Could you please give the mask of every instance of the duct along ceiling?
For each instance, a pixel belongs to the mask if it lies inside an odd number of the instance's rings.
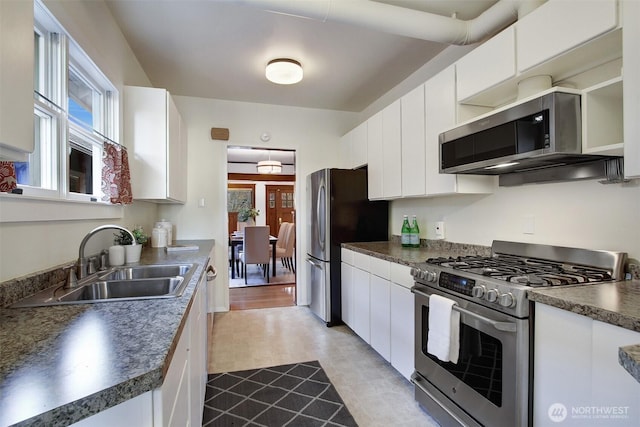
[[[359,112],[418,70],[451,44],[477,43],[515,21],[519,7],[532,1],[500,0],[330,0],[196,0],[104,0],[154,86],[167,88],[172,94],[240,101]],[[265,66],[270,60],[281,57],[290,58],[300,61],[304,70],[304,79],[295,85],[283,86],[265,80]]]

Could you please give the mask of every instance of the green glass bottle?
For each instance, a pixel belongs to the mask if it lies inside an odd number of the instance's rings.
[[[402,247],[411,247],[411,243],[410,238],[411,234],[411,228],[409,224],[408,215],[404,215],[403,218],[403,222],[401,232],[401,241]]]
[[[419,248],[420,246],[420,232],[416,217],[416,215],[412,215],[412,222],[410,230],[410,246],[415,248]]]

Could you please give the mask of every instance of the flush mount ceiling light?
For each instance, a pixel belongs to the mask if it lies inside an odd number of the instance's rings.
[[[272,59],[267,65],[265,73],[267,79],[273,83],[285,85],[294,84],[300,82],[303,77],[303,70],[300,62],[292,59],[284,58]]]

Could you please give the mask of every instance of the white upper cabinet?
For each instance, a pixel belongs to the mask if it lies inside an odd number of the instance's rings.
[[[34,152],[34,112],[33,84],[34,54],[34,9],[33,2],[27,1],[0,1],[0,160],[6,160],[25,161],[29,153]]]
[[[383,195],[383,114],[381,110],[364,123],[367,125],[368,139],[367,137],[368,144],[368,199],[381,199]]]
[[[401,123],[401,107],[400,100],[397,100],[383,110],[383,197],[386,199],[402,197],[402,173],[401,152],[402,148]]]
[[[439,133],[456,125],[456,98],[455,93],[456,79],[454,66],[451,66],[428,80],[425,85],[426,141],[426,191],[428,196],[459,193],[492,193],[495,187],[495,178],[490,176],[439,174],[440,157],[439,150]]]
[[[403,197],[422,196],[426,194],[425,165],[426,154],[425,153],[425,102],[424,85],[421,85],[401,98],[401,134],[402,138],[401,157],[402,172],[401,179]]]
[[[342,159],[342,163],[339,164],[339,167],[350,169],[352,168],[352,153],[351,155],[353,140],[353,129],[344,135],[340,139],[340,158]]]
[[[345,167],[349,169],[354,169],[366,165],[368,161],[367,156],[368,147],[367,134],[367,123],[365,122],[350,131],[341,138],[341,149],[343,156]]]
[[[560,55],[588,41],[613,29],[617,26],[618,13],[616,0],[582,1],[550,0],[516,23],[517,31],[517,65],[519,71],[524,71]]]
[[[368,163],[368,132],[366,123],[362,123],[352,131],[352,143],[351,148],[352,168],[362,167]]]
[[[187,187],[187,146],[186,129],[173,100],[165,89],[126,86],[124,96],[124,136],[125,144],[129,150],[132,190],[134,198],[158,202],[185,202]]]
[[[585,85],[576,84],[574,79],[577,75],[620,59],[622,55],[622,32],[619,24],[617,0],[549,0],[519,20],[466,55],[457,62],[457,99],[461,104],[496,108],[517,100],[520,82],[534,76],[551,76],[553,84],[567,82],[579,89],[594,85],[598,81],[593,81]],[[464,119],[475,117],[471,115]]]
[[[487,41],[463,57],[456,64],[457,70],[457,100],[460,102],[484,90],[513,77],[516,73],[515,50],[515,29],[513,25]]]
[[[640,2],[633,0],[622,1],[623,30],[623,83],[623,102],[625,174],[629,178],[640,178],[640,56]]]

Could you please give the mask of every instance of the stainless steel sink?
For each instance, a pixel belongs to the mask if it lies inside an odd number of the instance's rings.
[[[62,296],[56,299],[61,302],[76,301],[93,301],[109,299],[164,297],[169,295],[173,295],[184,281],[183,277],[173,277],[169,278],[140,279],[128,280],[102,281],[90,283]]]
[[[98,277],[103,280],[127,280],[136,279],[157,278],[183,276],[188,272],[192,265],[188,264],[189,265],[151,265],[127,267],[122,267],[116,268],[106,273],[99,274]]]
[[[18,302],[12,305],[12,308],[73,304],[94,303],[101,302],[131,300],[173,298],[181,296],[189,282],[198,264],[181,264],[177,265],[151,265],[128,267],[119,267],[84,279],[77,288],[65,289],[60,286],[48,288]]]

